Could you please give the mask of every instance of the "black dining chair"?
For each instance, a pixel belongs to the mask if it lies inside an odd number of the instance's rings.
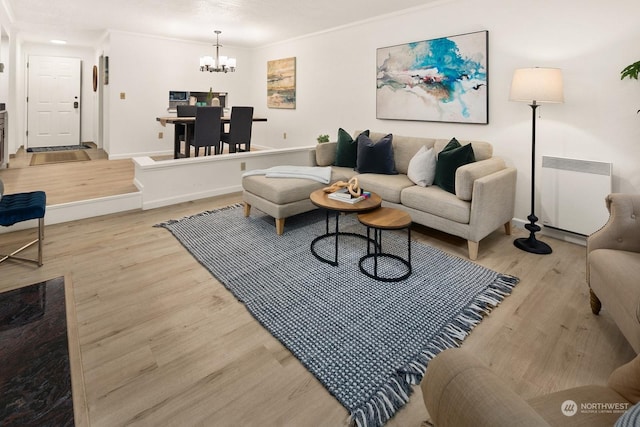
[[[222,148],[224,148],[224,143],[229,144],[229,152],[234,153],[238,151],[250,151],[253,116],[253,107],[237,106],[232,107],[229,128],[229,132],[224,132],[221,137],[222,144]],[[244,145],[244,149],[240,149],[240,145]]]
[[[193,105],[177,105],[176,109],[177,113],[177,117],[195,117],[197,108],[197,106]],[[176,125],[175,132],[179,133],[178,134],[178,139],[183,142],[186,140],[188,132],[187,131],[187,126],[191,126],[188,124],[183,124],[181,125]],[[185,149],[187,148],[188,144],[185,143]]]
[[[212,146],[214,150],[214,154],[218,154],[222,151],[220,142],[221,136],[221,107],[198,107],[195,116],[194,133],[189,145],[195,147],[195,157],[199,156],[200,148],[204,148],[205,155],[210,155]]]

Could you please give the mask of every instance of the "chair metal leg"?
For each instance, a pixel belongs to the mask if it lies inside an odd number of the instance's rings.
[[[17,260],[21,261],[34,263],[38,265],[39,267],[43,265],[43,252],[42,243],[44,239],[44,218],[38,218],[38,238],[24,245],[18,249],[11,253],[7,255],[1,255],[0,262],[1,263],[9,259]],[[37,243],[38,245],[38,258],[35,260],[16,256],[17,254]]]
[[[43,264],[43,251],[44,229],[44,217],[38,219],[38,234],[39,235],[38,242],[38,266],[42,266]]]

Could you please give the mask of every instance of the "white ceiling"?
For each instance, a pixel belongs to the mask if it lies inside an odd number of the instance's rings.
[[[108,30],[115,30],[156,35],[173,38],[207,42],[215,41],[214,29],[221,29],[220,44],[241,47],[261,46],[336,27],[405,9],[427,4],[438,0],[180,0],[3,0],[15,26],[26,41],[47,42],[51,39],[62,39],[76,45],[92,45]]]

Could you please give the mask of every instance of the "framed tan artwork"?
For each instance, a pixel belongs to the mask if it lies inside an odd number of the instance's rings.
[[[267,104],[268,108],[286,109],[296,109],[296,57],[287,58],[269,61],[267,63]]]

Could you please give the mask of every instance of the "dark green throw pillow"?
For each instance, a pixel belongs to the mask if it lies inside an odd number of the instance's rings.
[[[471,144],[461,145],[454,137],[439,154],[436,164],[436,169],[435,173],[434,184],[451,193],[455,194],[455,177],[456,171],[459,167],[470,163],[475,162],[475,156]]]
[[[336,155],[334,165],[344,167],[355,168],[357,159],[357,137],[355,141],[344,129],[340,128],[338,132]],[[369,130],[365,130],[360,134],[363,135],[369,136]]]

